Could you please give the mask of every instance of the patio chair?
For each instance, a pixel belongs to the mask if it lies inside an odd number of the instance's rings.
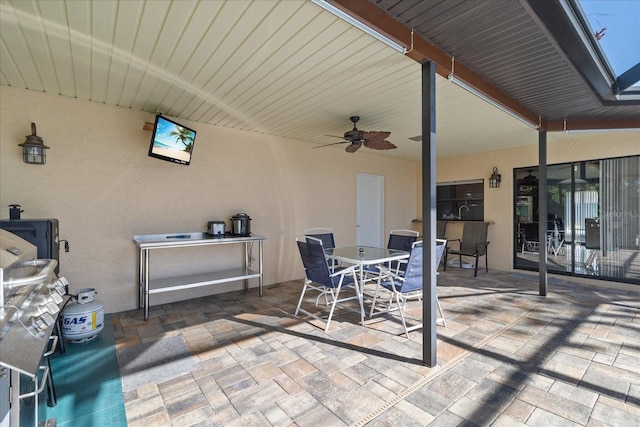
[[[419,236],[419,231],[400,229],[398,230],[393,230],[390,232],[387,249],[403,250],[409,252],[412,248],[413,245],[417,240]],[[403,274],[406,269],[407,261],[408,260],[394,261],[389,267],[396,270],[397,274]]]
[[[304,230],[304,235],[316,238],[322,240],[323,245],[325,249],[331,249],[335,248],[335,242],[334,238],[333,229],[327,228],[309,228]]]
[[[524,223],[520,225],[522,241],[521,253],[524,254],[528,253],[533,254],[538,254],[540,246],[539,236],[538,223]]]
[[[478,263],[480,257],[485,256],[485,268],[488,273],[487,245],[491,242],[487,241],[488,222],[464,222],[462,238],[449,240],[449,242],[455,241],[459,241],[459,249],[453,249],[447,245],[445,252],[445,258],[444,269],[446,272],[447,263],[449,254],[458,255],[459,257],[460,266],[462,267],[462,256],[474,257],[474,277],[477,277]]]
[[[600,218],[585,218],[585,246],[587,258],[584,264],[585,271],[589,274],[595,274],[598,270],[598,253],[600,249]]]
[[[399,229],[391,231],[388,240],[387,249],[398,250],[409,252],[411,249],[413,244],[418,240],[419,232],[413,230]],[[405,274],[407,260],[391,261],[387,266],[388,269],[395,270],[397,274]],[[368,265],[363,268],[367,274],[368,281],[376,281],[379,274],[379,270],[376,265]]]
[[[447,220],[437,220],[436,223],[436,238],[441,239],[446,239],[446,236]]]
[[[319,228],[309,228],[304,230],[305,236],[312,237],[316,239],[320,239],[325,249],[335,249],[335,242],[334,238],[333,229],[327,228],[317,227]],[[336,266],[337,268],[339,264],[336,260],[329,259],[329,265],[331,270],[335,271]]]
[[[324,320],[315,314],[301,308],[304,297],[307,290],[314,290],[320,292],[320,296],[329,294],[332,297],[330,302],[331,306],[326,322],[325,332],[328,332],[331,320],[337,303],[340,303],[356,299],[359,302],[361,323],[364,327],[364,309],[362,296],[356,276],[356,266],[345,268],[335,272],[330,272],[323,244],[321,242],[309,243],[297,240],[298,246],[306,276],[300,298],[294,314],[297,316],[299,311],[322,322]],[[347,287],[353,287],[356,295],[344,298],[339,297],[340,291]],[[319,297],[316,300],[317,307]],[[310,239],[307,235],[306,239]]]
[[[327,262],[331,273],[335,273],[336,271],[344,269],[344,267],[338,266],[337,261],[327,256]],[[309,236],[305,236],[305,240],[307,244],[316,244],[322,246],[324,251],[324,244],[323,240],[318,238]],[[318,304],[321,297],[324,296],[325,298],[325,304],[329,307],[329,298],[328,298],[331,293],[327,288],[323,288],[325,289],[317,296],[316,301],[316,305]],[[325,254],[326,257],[326,251]]]
[[[403,276],[398,275],[394,271],[382,266],[379,267],[380,271],[376,292],[372,304],[370,312],[370,318],[377,315],[399,311],[406,337],[409,338],[409,332],[423,327],[423,322],[412,326],[407,327],[406,317],[404,313],[407,301],[414,299],[421,299],[423,295],[423,251],[422,240],[414,244],[407,264],[407,268]],[[376,303],[380,286],[390,292],[390,297],[386,308],[376,310]],[[436,239],[436,269],[438,268],[446,248],[446,240],[442,239]],[[443,311],[436,294],[436,302],[440,317],[436,320],[446,326]]]
[[[558,225],[562,222],[555,219],[550,219],[552,220],[547,221],[547,236],[546,240],[547,252],[556,256],[561,253],[564,243],[564,230]]]

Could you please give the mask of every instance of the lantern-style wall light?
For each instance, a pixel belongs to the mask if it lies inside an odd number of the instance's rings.
[[[492,188],[500,188],[501,176],[498,172],[497,167],[494,167],[492,173],[491,177],[489,179],[489,187]]]
[[[46,164],[46,152],[45,150],[51,148],[43,144],[43,139],[36,135],[36,127],[35,123],[31,123],[31,130],[32,134],[26,136],[26,142],[17,145],[23,147],[23,162],[29,164]]]

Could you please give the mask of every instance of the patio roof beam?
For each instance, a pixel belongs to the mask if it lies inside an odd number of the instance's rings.
[[[331,3],[356,19],[402,45],[408,50],[405,55],[422,64],[426,59],[434,62],[436,66],[436,72],[447,79],[452,72],[452,57],[432,43],[416,34],[412,34],[411,30],[385,13],[374,5],[367,1],[341,0],[327,0]],[[485,96],[492,101],[531,123],[539,123],[540,119],[538,115],[531,111],[468,68],[463,64],[456,61],[455,66],[455,77]]]
[[[639,119],[595,120],[554,120],[543,122],[543,129],[545,129],[549,132],[560,132],[564,131],[568,132],[575,131],[612,130],[635,129],[640,129],[640,117]]]
[[[623,92],[637,83],[640,79],[640,62],[622,74],[617,78],[613,88],[615,95],[619,94]]]

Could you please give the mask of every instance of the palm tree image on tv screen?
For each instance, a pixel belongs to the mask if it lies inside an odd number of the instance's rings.
[[[188,165],[190,162],[196,135],[195,131],[177,123],[158,115],[156,121],[149,151],[149,156],[158,158],[176,163]]]

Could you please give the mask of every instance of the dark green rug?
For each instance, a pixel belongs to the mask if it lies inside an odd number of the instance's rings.
[[[56,352],[50,358],[51,367],[57,398],[57,404],[54,408],[46,407],[46,419],[55,418],[59,427],[72,426],[92,427],[115,426],[127,426],[119,369],[114,341],[111,315],[105,315],[104,322],[105,326],[96,339],[88,343],[78,344],[65,342],[65,353]],[[43,413],[39,418],[45,418]]]

